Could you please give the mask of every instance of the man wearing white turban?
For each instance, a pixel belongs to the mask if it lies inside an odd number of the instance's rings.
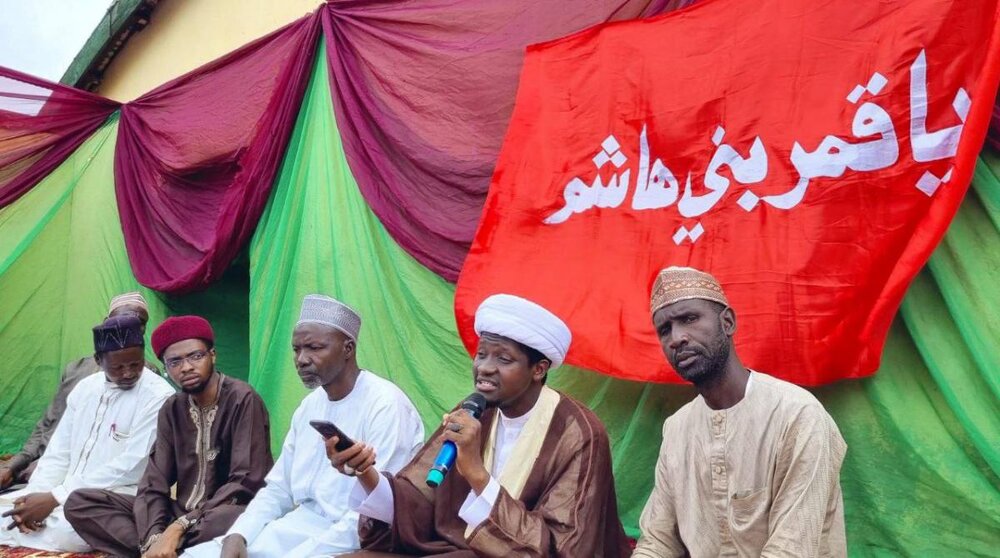
[[[480,336],[472,367],[475,389],[489,404],[480,422],[462,410],[451,412],[413,460],[396,475],[382,474],[365,468],[371,460],[370,452],[354,447],[342,452],[330,451],[331,460],[337,468],[364,469],[351,496],[352,505],[362,514],[360,528],[363,551],[349,556],[384,556],[386,552],[408,555],[445,555],[449,557],[562,556],[627,557],[627,540],[618,517],[608,437],[602,422],[584,405],[545,386],[547,373],[564,362],[572,336],[564,322],[545,308],[517,296],[498,294],[485,299],[475,314],[475,331]],[[455,443],[458,453],[452,472],[435,488],[429,488],[424,480],[445,440]]]

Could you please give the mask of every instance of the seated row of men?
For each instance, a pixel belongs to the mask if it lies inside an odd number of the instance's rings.
[[[73,384],[60,419],[58,395],[22,453],[0,466],[0,489],[17,481],[37,450],[42,454],[25,485],[0,496],[0,545],[78,552],[95,549],[114,556],[269,557],[426,555],[481,556],[843,556],[846,552],[839,470],[846,448],[835,424],[816,399],[803,389],[743,366],[732,347],[737,320],[717,280],[699,270],[672,267],[659,272],[651,296],[652,320],[667,359],[700,395],[665,421],[653,490],[640,519],[641,536],[633,552],[618,517],[609,439],[602,423],[584,404],[546,386],[547,374],[564,362],[572,336],[564,321],[536,303],[503,293],[486,298],[474,315],[478,344],[472,363],[473,385],[488,407],[478,420],[462,407],[448,414],[425,444],[422,421],[409,398],[393,383],[359,367],[356,355],[361,319],[348,305],[318,294],[305,297],[292,340],[296,371],[310,392],[295,411],[277,462],[270,453],[268,412],[251,386],[218,371],[211,324],[196,315],[167,318],[151,335],[151,345],[180,394],[143,361],[146,303],[136,292],[114,298],[106,320],[94,329],[95,367],[71,366],[63,382]],[[434,488],[425,480],[446,443],[458,450],[452,469]],[[309,422],[331,422],[354,444],[342,444],[338,434],[325,439]]]

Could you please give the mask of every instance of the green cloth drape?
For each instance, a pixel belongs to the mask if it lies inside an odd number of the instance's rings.
[[[109,299],[114,295],[139,288],[131,273],[118,221],[112,178],[113,157],[117,120],[114,116],[53,172],[20,199],[0,212],[0,370],[0,451],[13,451],[21,445],[54,393],[63,367],[67,362],[93,353],[91,328],[105,316]],[[146,289],[140,289],[150,302],[151,320],[158,321],[164,316],[162,303]]]
[[[815,391],[837,421],[850,447],[842,474],[850,550],[854,556],[930,556],[995,555],[1000,545],[1000,342],[1000,291],[995,286],[1000,264],[1000,157],[985,153],[967,199],[941,247],[910,290],[888,341],[881,371],[873,378],[825,387]],[[263,395],[271,413],[274,446],[279,446],[292,412],[305,392],[294,372],[289,340],[303,295],[319,291],[341,298],[358,309],[364,319],[359,345],[361,364],[399,384],[412,398],[430,429],[447,409],[472,390],[469,359],[459,343],[452,312],[453,287],[416,262],[394,243],[362,198],[345,160],[331,105],[325,65],[317,65],[271,201],[249,249],[249,263],[240,259],[221,282],[205,292],[170,300],[145,290],[155,325],[168,313],[196,312],[208,316],[217,330],[220,366],[232,375],[243,376],[249,358],[250,380]],[[33,191],[0,212],[0,452],[17,449],[53,394],[62,365],[91,351],[90,327],[102,319],[110,296],[137,287],[127,262],[114,197],[112,163],[116,123],[113,118]],[[694,396],[690,388],[627,382],[568,367],[553,372],[550,384],[589,404],[604,420],[613,442],[615,474],[623,522],[632,536],[649,491],[664,418]]]
[[[900,322],[893,327],[881,371],[872,379],[838,384],[816,391],[838,422],[850,446],[843,476],[850,547],[853,555],[922,555],[991,554],[1000,542],[1000,480],[997,375],[1000,293],[989,286],[1000,267],[1000,239],[997,234],[997,178],[990,169],[1000,169],[1000,161],[988,157],[980,167],[975,186],[946,240],[907,297]],[[452,311],[453,287],[415,261],[396,245],[364,202],[345,160],[329,97],[325,66],[320,65],[313,76],[270,204],[255,235],[251,250],[251,381],[265,397],[273,419],[274,448],[278,448],[291,414],[305,392],[295,374],[289,341],[303,295],[320,291],[352,304],[364,318],[358,347],[360,364],[398,383],[419,408],[430,432],[445,411],[472,390],[470,360],[458,341]],[[551,385],[587,403],[603,418],[613,442],[616,481],[623,522],[631,535],[636,535],[638,518],[651,486],[662,421],[695,394],[690,388],[627,382],[568,367],[551,374]]]

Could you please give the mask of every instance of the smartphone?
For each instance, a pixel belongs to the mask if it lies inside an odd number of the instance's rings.
[[[335,447],[338,452],[343,451],[354,445],[354,441],[340,430],[336,425],[328,421],[316,420],[312,420],[308,423],[327,440],[336,435],[339,439]]]

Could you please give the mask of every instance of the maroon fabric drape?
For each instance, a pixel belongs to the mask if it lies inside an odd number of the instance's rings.
[[[319,30],[319,14],[313,14],[296,21],[213,62],[164,85],[123,106],[115,158],[116,193],[126,246],[135,277],[146,287],[169,293],[181,293],[205,287],[220,276],[253,232],[267,202],[274,178],[284,155],[312,67]]]
[[[323,11],[331,83],[339,127],[348,161],[366,200],[396,241],[420,262],[450,281],[455,281],[471,241],[512,109],[525,46],[558,37],[604,22],[657,14],[691,4],[694,0],[583,0],[569,4],[562,1],[516,0],[485,0],[474,2],[431,0],[420,2],[353,0],[331,0]]]
[[[119,107],[119,103],[82,91],[27,75],[17,71],[0,67],[0,209],[14,202],[54,169],[88,137]]]

